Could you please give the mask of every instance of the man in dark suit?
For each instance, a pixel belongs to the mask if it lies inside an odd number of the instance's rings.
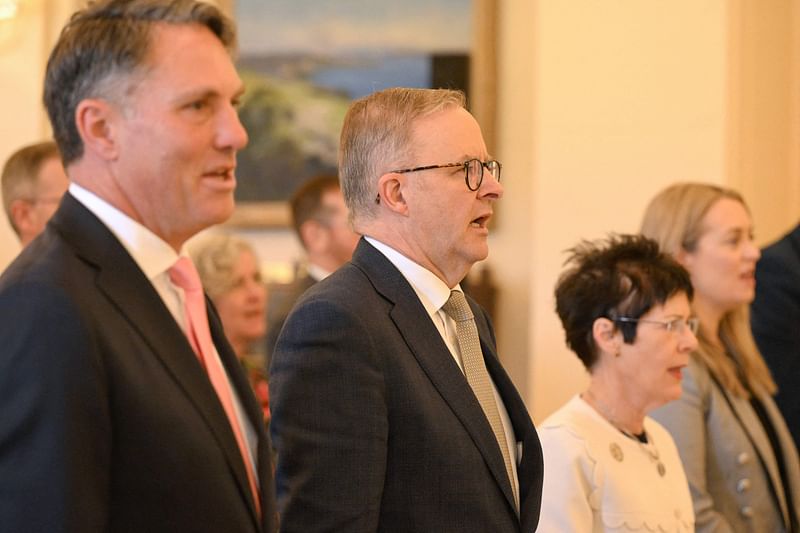
[[[282,531],[301,532],[533,532],[538,522],[543,470],[540,444],[526,407],[497,359],[493,329],[484,311],[460,291],[459,283],[472,264],[487,257],[488,224],[494,202],[501,197],[500,164],[490,159],[477,122],[464,108],[463,93],[448,90],[388,89],[356,101],[346,115],[340,146],[340,177],[355,231],[363,235],[351,262],[305,293],[287,320],[276,346],[271,374],[272,432],[277,453],[276,481]]]
[[[358,241],[358,235],[353,232],[348,221],[348,212],[342,194],[338,178],[334,175],[322,175],[311,179],[296,190],[290,199],[292,226],[307,255],[306,271],[287,286],[271,287],[267,322],[266,345],[267,361],[269,361],[279,334],[285,320],[298,298],[315,283],[327,277],[350,259]]]
[[[800,446],[800,390],[797,385],[800,374],[800,225],[764,250],[756,267],[756,296],[751,308],[751,319],[754,337],[778,387],[776,402],[782,413],[797,445]]]
[[[96,2],[72,17],[51,54],[45,79],[45,101],[71,185],[45,232],[26,249],[0,279],[0,515],[2,531],[123,532],[259,532],[276,530],[269,446],[258,407],[212,307],[208,307],[198,283],[184,283],[176,272],[193,272],[183,248],[185,241],[203,228],[224,221],[233,210],[235,153],[248,141],[234,108],[243,88],[229,55],[235,39],[233,24],[213,6],[191,0],[109,0]]]

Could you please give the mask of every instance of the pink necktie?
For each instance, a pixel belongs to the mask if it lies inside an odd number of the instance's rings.
[[[182,257],[168,270],[171,281],[185,291],[185,312],[187,324],[187,337],[198,358],[205,369],[227,415],[242,456],[258,514],[261,515],[259,492],[255,481],[254,470],[244,439],[243,432],[235,413],[231,389],[225,372],[215,354],[206,312],[205,298],[197,270],[189,258]]]

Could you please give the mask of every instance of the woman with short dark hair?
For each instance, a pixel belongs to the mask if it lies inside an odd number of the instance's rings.
[[[590,374],[590,385],[547,419],[538,430],[544,452],[545,470],[540,530],[565,532],[630,531],[693,531],[694,519],[687,482],[676,447],[666,430],[646,415],[651,410],[681,396],[681,369],[688,363],[689,353],[696,347],[695,324],[689,307],[693,292],[688,273],[677,262],[659,251],[657,243],[639,236],[613,236],[604,241],[585,242],[572,249],[567,268],[556,285],[556,308],[564,328],[568,346],[577,354]]]

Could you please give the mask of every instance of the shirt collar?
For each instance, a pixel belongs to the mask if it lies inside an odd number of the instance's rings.
[[[148,279],[152,280],[170,268],[177,260],[179,256],[166,242],[146,227],[131,218],[95,194],[72,181],[69,187],[69,193],[102,221],[121,243],[144,273]],[[187,255],[184,248],[179,255],[183,256]]]
[[[412,287],[430,316],[435,315],[449,299],[451,290],[440,278],[430,271],[402,254],[393,248],[369,236],[364,238],[379,251],[397,268]],[[459,283],[453,290],[461,290]]]
[[[329,276],[331,272],[313,263],[308,263],[306,270],[309,275],[317,282],[321,281]]]

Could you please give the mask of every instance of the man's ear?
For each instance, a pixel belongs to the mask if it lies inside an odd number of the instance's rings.
[[[22,199],[16,199],[9,205],[9,211],[10,217],[13,222],[13,226],[15,230],[20,236],[25,234],[30,230],[31,222],[31,211],[32,205],[29,201]]]
[[[118,141],[115,125],[120,116],[118,112],[108,101],[101,99],[84,99],[78,105],[75,112],[76,127],[84,145],[84,150],[95,154],[101,158],[109,161],[117,159],[118,154]]]
[[[379,203],[385,206],[389,209],[399,214],[406,215],[408,212],[408,206],[403,195],[403,188],[406,182],[403,174],[393,173],[386,173],[379,178],[378,185],[378,195]]]
[[[620,332],[615,326],[614,322],[607,318],[602,317],[595,320],[592,327],[592,335],[596,345],[600,351],[618,356],[619,355],[622,341]]]

